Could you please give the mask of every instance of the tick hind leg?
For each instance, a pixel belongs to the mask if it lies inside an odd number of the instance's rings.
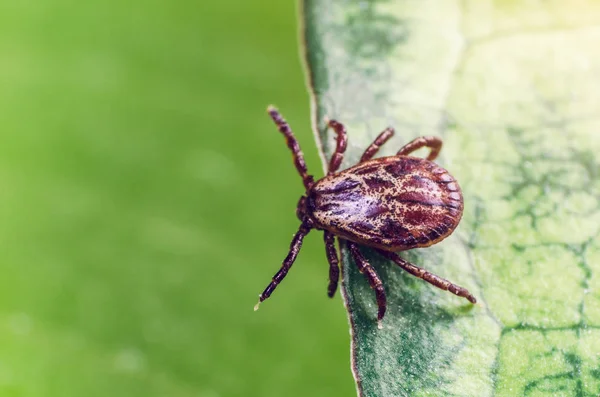
[[[330,266],[329,269],[329,276],[328,295],[331,299],[337,290],[339,278],[339,262],[337,252],[335,245],[335,236],[331,232],[325,231],[324,236],[325,245],[327,258]]]
[[[472,303],[474,304],[477,302],[475,297],[465,288],[459,286],[449,281],[427,271],[404,260],[394,253],[381,250],[377,250],[381,255],[393,261],[403,269],[414,276],[418,277],[440,289],[448,291],[460,297],[464,297]]]
[[[299,145],[289,125],[275,107],[269,106],[267,110],[270,116],[277,126],[279,130],[284,136],[288,146],[292,152],[294,163],[298,172],[302,178],[305,187],[308,191],[314,183],[313,176],[309,175],[307,169],[303,154]]]
[[[310,229],[306,226],[302,224],[292,240],[288,254],[284,260],[280,269],[273,277],[271,282],[259,297],[259,302],[255,305],[254,310],[258,310],[260,303],[267,299],[274,291],[279,283],[284,279],[294,262],[302,245],[304,237],[309,233]]]
[[[377,317],[378,321],[378,328],[382,330],[382,320],[386,311],[386,297],[383,285],[379,277],[373,267],[372,267],[361,253],[357,244],[349,241],[347,241],[348,247],[360,272],[366,277],[371,287],[375,292],[378,308],[378,313]]]
[[[441,149],[442,145],[442,141],[440,138],[431,136],[425,136],[417,138],[403,146],[397,153],[397,155],[403,155],[405,156],[423,147],[427,147],[431,149],[431,150],[427,158],[427,160],[433,161],[438,155]]]
[[[328,127],[333,129],[337,136],[336,143],[336,148],[330,160],[328,171],[328,175],[335,173],[339,168],[343,159],[345,151],[347,147],[347,135],[346,130],[344,125],[339,122],[335,120],[328,120],[327,123]]]
[[[389,140],[394,134],[394,128],[389,127],[383,131],[365,151],[362,156],[359,162],[361,163],[365,161],[369,160],[377,153],[381,146]]]

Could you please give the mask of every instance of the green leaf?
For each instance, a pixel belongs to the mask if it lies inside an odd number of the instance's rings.
[[[383,147],[382,154],[389,155],[417,135],[441,136],[445,142],[438,162],[458,178],[465,197],[465,213],[460,226],[452,236],[433,247],[401,253],[404,258],[470,290],[481,303],[475,306],[409,275],[365,248],[364,252],[384,282],[389,304],[382,331],[377,329],[375,296],[343,247],[343,292],[351,321],[353,370],[360,396],[597,396],[600,392],[600,178],[600,109],[600,3],[589,1],[464,1],[304,0],[303,15],[309,81],[313,93],[315,126],[325,160],[334,150],[333,137],[322,121],[325,115],[342,121],[348,127],[349,147],[342,167],[354,165],[367,145],[389,124],[396,128],[396,136]]]

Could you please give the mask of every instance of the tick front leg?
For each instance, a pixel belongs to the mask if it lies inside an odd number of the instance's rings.
[[[397,155],[403,155],[405,156],[423,147],[427,147],[431,149],[431,150],[427,158],[427,160],[433,161],[438,155],[441,149],[442,145],[442,141],[440,138],[431,136],[425,136],[417,138],[403,146],[397,153]]]
[[[275,107],[269,106],[267,110],[270,116],[277,126],[279,130],[284,136],[288,146],[292,153],[295,166],[303,181],[304,186],[308,191],[314,183],[313,176],[308,174],[307,167],[300,146],[293,133],[289,125]]]
[[[371,287],[375,292],[378,308],[378,313],[377,317],[378,321],[378,328],[382,330],[382,320],[386,311],[386,297],[383,285],[379,277],[374,269],[367,261],[360,251],[357,244],[349,241],[347,241],[348,247],[360,272],[366,277]]]
[[[258,310],[260,303],[267,299],[274,291],[279,283],[284,279],[295,260],[301,248],[304,237],[309,233],[310,229],[302,223],[297,233],[294,236],[290,245],[290,249],[287,256],[283,262],[279,271],[275,274],[270,283],[259,297],[259,302],[255,305],[254,310]]]
[[[331,299],[337,290],[339,278],[339,262],[335,245],[335,236],[331,233],[325,230],[324,237],[327,258],[330,266],[329,269],[329,276],[328,295]]]
[[[394,134],[394,128],[389,127],[383,131],[365,151],[360,159],[359,163],[369,160],[377,153],[381,146],[389,140]]]
[[[403,269],[414,276],[418,277],[440,289],[450,292],[460,297],[464,297],[472,303],[475,304],[477,301],[475,297],[465,288],[459,286],[449,281],[427,271],[404,260],[394,253],[381,250],[377,250],[381,255],[393,261]]]
[[[328,175],[335,173],[339,168],[343,159],[344,154],[347,147],[347,134],[344,125],[335,120],[327,120],[327,126],[333,129],[337,136],[336,144],[336,148],[330,160],[328,171]]]

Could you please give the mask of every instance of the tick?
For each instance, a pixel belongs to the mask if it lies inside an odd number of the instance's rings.
[[[442,142],[440,138],[430,136],[417,138],[404,146],[393,156],[372,159],[383,144],[393,136],[394,132],[392,128],[385,129],[364,152],[358,163],[352,167],[338,172],[347,146],[347,136],[345,126],[336,120],[328,120],[328,126],[336,133],[336,148],[329,162],[327,175],[316,182],[308,173],[301,149],[289,125],[274,107],[268,107],[268,113],[284,136],[291,151],[296,168],[303,181],[305,193],[298,202],[296,212],[301,224],[292,240],[289,251],[280,268],[259,298],[256,308],[270,296],[287,274],[296,258],[305,236],[313,229],[323,230],[326,254],[329,264],[329,275],[328,296],[333,297],[337,289],[339,277],[339,264],[334,237],[344,240],[360,272],[365,276],[375,293],[378,309],[377,320],[380,329],[386,310],[386,295],[379,276],[360,251],[359,245],[373,247],[377,253],[394,262],[407,272],[439,288],[476,303],[476,299],[468,290],[408,262],[399,257],[395,252],[430,246],[439,242],[451,234],[457,226],[462,216],[463,208],[463,197],[457,181],[443,168],[433,162],[441,150]],[[425,146],[431,150],[426,159],[410,156],[412,152]]]

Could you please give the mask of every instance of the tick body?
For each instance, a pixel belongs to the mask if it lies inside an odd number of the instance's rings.
[[[463,201],[459,186],[454,179],[447,171],[428,160],[406,156],[392,156],[367,161],[339,173],[328,176],[316,182],[308,194],[306,205],[317,229],[327,230],[335,235],[354,242],[393,252],[419,247],[427,247],[440,241],[454,230],[461,218],[463,207]]]
[[[384,288],[377,274],[360,251],[359,245],[370,246],[383,256],[393,261],[407,272],[435,286],[476,303],[476,299],[465,289],[408,262],[399,257],[395,252],[429,246],[442,240],[453,232],[461,218],[463,210],[463,198],[457,181],[444,169],[433,162],[441,149],[442,141],[435,137],[420,137],[403,146],[395,156],[372,159],[379,149],[394,133],[392,128],[385,129],[365,151],[358,164],[338,173],[347,144],[346,130],[342,124],[333,120],[328,121],[328,126],[335,131],[337,138],[336,149],[330,161],[327,175],[316,182],[308,173],[300,148],[289,126],[275,108],[269,107],[268,112],[284,136],[292,152],[295,164],[305,186],[305,195],[300,198],[297,207],[297,215],[301,222],[300,228],[293,238],[289,252],[281,267],[260,297],[259,303],[267,299],[286,275],[294,262],[302,244],[303,238],[313,229],[324,231],[324,240],[329,266],[329,277],[328,296],[333,297],[337,288],[339,276],[339,263],[334,241],[336,237],[345,241],[356,264],[374,290],[378,305],[378,321],[380,329],[386,308],[386,300]],[[427,159],[409,156],[413,151],[423,147],[431,148]]]

